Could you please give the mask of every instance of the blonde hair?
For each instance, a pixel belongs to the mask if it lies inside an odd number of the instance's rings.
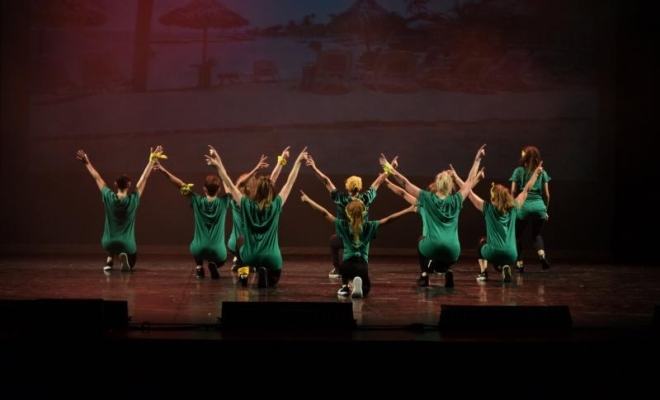
[[[432,184],[433,192],[439,195],[446,196],[452,193],[454,188],[454,182],[450,172],[446,170],[441,172],[437,175],[433,185]]]
[[[362,190],[362,179],[358,176],[352,176],[348,178],[347,178],[345,182],[345,187],[348,192],[352,195],[356,194]]]
[[[514,199],[510,192],[508,188],[500,184],[493,183],[491,187],[491,202],[495,207],[498,211],[500,215],[504,215],[508,213],[515,206]]]
[[[353,238],[355,243],[360,243],[359,235],[362,230],[363,222],[364,222],[365,206],[360,200],[356,199],[348,203],[345,208],[345,212],[351,228],[353,234]]]

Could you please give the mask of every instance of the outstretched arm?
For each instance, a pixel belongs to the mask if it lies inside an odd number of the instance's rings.
[[[167,158],[163,153],[163,149],[160,145],[154,150],[150,148],[150,154],[149,161],[146,166],[136,186],[136,191],[140,197],[143,192],[147,181],[153,169],[155,161],[161,158]]]
[[[419,198],[420,188],[414,185],[390,163],[388,162],[386,157],[382,153],[379,160],[380,164],[383,168],[386,174],[391,175],[404,190],[415,198]],[[393,161],[396,160],[397,156]]]
[[[301,194],[301,200],[303,203],[307,203],[316,211],[320,212],[326,220],[330,222],[334,222],[336,218],[336,217],[329,212],[323,207],[311,199],[301,190],[300,192]]]
[[[393,192],[397,195],[403,198],[410,204],[413,205],[417,204],[416,203],[416,198],[397,185],[393,183],[388,179],[386,179],[385,182],[386,186]]]
[[[277,163],[274,168],[272,172],[270,177],[274,184],[279,176],[283,166],[287,164],[288,159],[290,155],[290,146],[287,146],[282,153],[278,158]]]
[[[412,205],[402,210],[388,216],[379,220],[380,225],[384,225],[393,221],[406,214],[413,212],[415,212],[415,207],[416,206]]]
[[[317,177],[324,185],[329,193],[336,189],[335,185],[331,181],[330,179],[317,168],[313,159],[311,155],[307,156],[306,166],[311,167]]]
[[[531,188],[535,183],[539,175],[542,173],[543,169],[542,164],[543,166],[543,161],[541,161],[538,166],[535,170],[530,179],[516,198],[519,208],[525,201],[528,193]]]
[[[92,165],[87,155],[84,150],[77,150],[77,159],[83,163],[90,174],[101,191],[106,186],[105,182],[100,175]]]
[[[282,200],[282,204],[285,203],[296,179],[298,175],[300,167],[302,162],[306,160],[307,156],[307,146],[305,146],[296,159],[294,164],[285,184],[282,188],[279,194]]]
[[[227,192],[231,194],[232,197],[237,204],[241,203],[242,194],[237,187],[231,180],[228,175],[219,155],[217,151],[213,146],[209,145],[210,155],[205,155],[206,160],[208,165],[213,166],[216,168],[218,175],[227,189]]]

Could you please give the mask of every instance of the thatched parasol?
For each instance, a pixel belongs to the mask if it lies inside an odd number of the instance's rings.
[[[176,26],[186,28],[201,29],[203,33],[202,65],[206,65],[207,61],[207,30],[213,28],[224,29],[239,28],[248,25],[249,21],[226,7],[215,0],[193,0],[186,5],[182,7],[174,9],[163,15],[159,19],[160,23],[167,26]]]
[[[388,33],[404,25],[398,21],[394,14],[386,9],[375,0],[357,0],[354,4],[345,11],[333,18],[328,25],[328,31],[332,34],[353,34],[358,35],[363,38],[367,47],[367,51],[370,52],[370,43],[373,38]]]

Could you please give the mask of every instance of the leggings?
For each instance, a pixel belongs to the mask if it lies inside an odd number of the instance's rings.
[[[533,248],[538,251],[539,250],[544,249],[544,244],[541,232],[545,222],[545,218],[536,217],[532,217],[528,219],[516,219],[516,243],[518,256],[517,260],[521,262],[523,258],[522,255],[523,251],[522,238],[527,225],[531,222],[531,229]]]
[[[362,257],[354,257],[342,262],[339,266],[339,271],[341,275],[342,283],[346,285],[353,279],[356,277],[360,277],[363,282],[362,288],[364,297],[370,292],[371,285],[368,270],[368,264]]]

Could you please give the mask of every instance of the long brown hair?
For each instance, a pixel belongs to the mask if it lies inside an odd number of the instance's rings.
[[[266,207],[270,205],[273,200],[274,196],[274,186],[272,180],[267,176],[260,176],[257,180],[254,193],[254,200],[258,205],[260,210],[262,210]]]
[[[353,237],[355,244],[360,242],[359,236],[362,229],[363,224],[364,220],[365,206],[360,200],[356,199],[348,203],[345,209],[346,214],[353,233]]]
[[[541,161],[541,156],[540,152],[538,148],[534,146],[527,146],[521,151],[520,165],[524,167],[527,172],[527,176],[531,175],[539,165]]]

